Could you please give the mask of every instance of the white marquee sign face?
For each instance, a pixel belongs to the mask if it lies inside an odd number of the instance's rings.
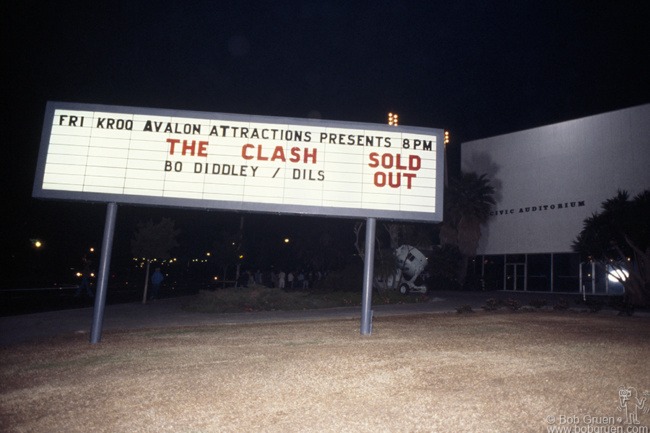
[[[121,107],[50,102],[47,106],[33,196],[46,198],[250,211],[340,216],[371,217],[419,221],[438,221],[442,220],[443,158],[442,130],[357,123]]]

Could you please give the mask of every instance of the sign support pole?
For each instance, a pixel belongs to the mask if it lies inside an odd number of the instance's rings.
[[[371,309],[372,293],[372,286],[374,271],[375,238],[376,228],[376,218],[367,218],[365,239],[364,264],[362,305],[361,324],[361,335],[370,335],[372,331],[372,313]]]
[[[90,340],[91,344],[97,344],[101,339],[101,335],[104,311],[108,281],[110,272],[110,260],[112,252],[112,248],[117,211],[117,204],[113,202],[108,203],[101,252],[98,274],[98,280],[95,298],[94,309]]]

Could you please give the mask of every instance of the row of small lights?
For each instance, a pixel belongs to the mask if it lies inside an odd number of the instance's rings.
[[[131,259],[138,264],[141,268],[149,261],[153,263],[159,262],[163,265],[166,264],[170,265],[177,262],[178,260],[177,258],[173,258],[168,260],[159,260],[155,258],[151,259],[135,257]],[[209,259],[213,254],[209,251],[205,253],[205,258],[195,258],[190,261],[193,263],[207,263]],[[290,238],[284,238],[283,241],[284,244],[290,244]],[[238,257],[241,261],[245,258],[244,254],[240,254]]]

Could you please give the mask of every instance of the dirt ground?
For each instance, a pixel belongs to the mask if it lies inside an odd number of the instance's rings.
[[[372,336],[360,336],[358,321],[340,320],[271,324],[223,325],[104,333],[101,345],[89,345],[87,334],[1,349],[0,354],[0,430],[4,432],[459,432],[545,432],[564,427],[579,431],[648,431],[650,402],[643,400],[650,392],[650,317],[619,317],[614,315],[561,312],[499,313],[478,312],[469,314],[440,314],[374,319]],[[639,424],[627,424],[635,413]]]

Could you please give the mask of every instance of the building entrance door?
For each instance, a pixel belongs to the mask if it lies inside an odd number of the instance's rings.
[[[526,290],[525,277],[525,263],[507,263],[505,266],[505,290],[520,291]]]

